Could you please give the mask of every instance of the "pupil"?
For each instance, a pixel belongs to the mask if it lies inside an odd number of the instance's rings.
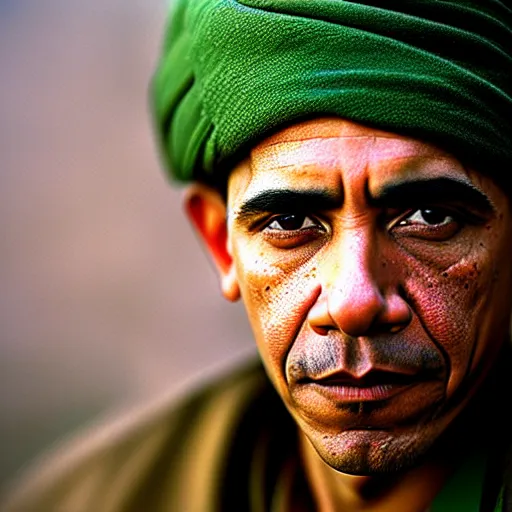
[[[284,230],[291,230],[289,231],[300,229],[303,224],[304,217],[299,215],[291,214],[292,215],[287,215],[280,218],[278,222]]]
[[[427,223],[432,225],[437,224],[441,224],[446,218],[446,214],[438,210],[424,209],[425,210],[421,210],[421,212],[422,216]]]

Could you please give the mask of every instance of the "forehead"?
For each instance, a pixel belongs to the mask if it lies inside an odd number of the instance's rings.
[[[252,149],[250,157],[233,171],[230,181],[230,196],[234,197],[268,188],[293,188],[306,189],[315,186],[343,188],[360,182],[370,194],[394,182],[447,176],[462,181],[478,185],[481,180],[480,174],[468,170],[452,155],[430,144],[418,140],[360,125],[347,120],[335,118],[320,118],[290,126],[266,139]]]

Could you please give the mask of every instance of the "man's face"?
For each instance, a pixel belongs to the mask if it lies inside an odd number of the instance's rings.
[[[258,145],[247,160],[233,171],[228,186],[228,238],[236,277],[265,367],[284,403],[322,458],[331,466],[346,473],[365,474],[399,469],[410,465],[433,444],[478,388],[508,333],[512,283],[510,259],[512,224],[508,198],[487,178],[462,166],[454,157],[426,143],[364,127],[338,119],[320,119],[288,128]]]

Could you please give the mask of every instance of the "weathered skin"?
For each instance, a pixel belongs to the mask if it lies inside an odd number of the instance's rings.
[[[217,263],[225,296],[233,301],[242,296],[264,365],[280,396],[307,438],[304,450],[306,460],[311,459],[310,445],[328,467],[352,475],[388,474],[414,467],[440,437],[483,382],[508,334],[512,299],[512,267],[509,262],[512,246],[512,218],[509,199],[490,179],[462,165],[455,157],[429,144],[339,119],[323,118],[294,125],[259,143],[229,177],[226,232],[224,205],[193,193],[188,209]],[[445,477],[435,478],[430,474],[417,480],[435,482],[423,501],[427,506]],[[282,191],[297,192],[297,198],[282,199]],[[403,184],[420,181],[420,185],[404,191]],[[401,187],[403,193],[382,193]]]
[[[287,129],[255,147],[249,159],[232,172],[229,187],[229,235],[237,281],[268,372],[283,400],[327,464],[346,472],[378,472],[408,464],[434,442],[471,395],[492,362],[509,326],[511,281],[510,260],[512,226],[507,197],[488,179],[465,168],[453,157],[428,144],[362,127],[342,120],[315,120],[316,135],[311,135],[312,122]],[[341,370],[357,378],[374,369],[418,374],[418,382],[387,400],[344,406],[301,384],[301,379],[316,378]],[[432,205],[430,196],[410,198],[404,207],[372,206],[371,201],[388,183],[444,177],[471,183],[487,196],[494,208],[487,212],[455,197],[451,201]],[[320,211],[307,207],[287,222],[295,229],[283,230],[277,213],[265,212],[239,215],[242,204],[262,191],[281,189],[325,191],[338,199],[339,206]],[[422,206],[445,207],[443,223],[430,227],[415,209]],[[476,218],[466,222],[463,212],[470,212]],[[306,219],[310,226],[299,229]]]

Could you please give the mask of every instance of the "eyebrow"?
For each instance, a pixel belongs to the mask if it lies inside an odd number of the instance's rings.
[[[495,213],[496,209],[491,201],[485,194],[472,184],[461,180],[445,177],[410,180],[387,184],[376,195],[369,198],[369,205],[377,208],[388,207],[408,207],[423,202],[433,203],[458,202],[469,204],[480,211],[487,214]],[[332,194],[324,190],[269,189],[262,191],[242,204],[236,212],[235,216],[239,222],[243,222],[252,216],[264,213],[283,213],[307,211],[325,211],[340,207],[343,201],[343,196],[338,194]]]
[[[374,196],[369,198],[369,202],[372,206],[379,207],[400,207],[411,206],[412,203],[425,202],[432,203],[455,202],[461,202],[472,206],[485,213],[495,213],[496,209],[491,200],[480,190],[472,184],[464,181],[447,177],[433,178],[417,179],[409,181],[393,183],[386,185]]]
[[[303,211],[323,211],[333,209],[342,205],[342,198],[337,194],[332,194],[322,190],[303,190],[281,189],[271,189],[262,191],[242,204],[236,212],[236,217],[238,221],[243,221],[252,216],[266,212],[275,213],[283,213]]]

